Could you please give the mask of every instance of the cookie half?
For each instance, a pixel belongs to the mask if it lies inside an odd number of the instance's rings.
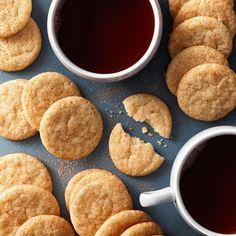
[[[38,26],[34,20],[31,17],[30,19],[22,30],[15,34],[7,38],[0,39],[0,70],[7,71],[19,71],[24,69],[30,65],[35,61],[39,54],[41,50],[42,44],[41,34]]]
[[[187,48],[182,51],[174,57],[168,67],[166,75],[166,83],[168,88],[172,94],[176,96],[179,83],[184,75],[186,73],[192,68],[202,64],[211,63],[215,63],[224,65],[228,66],[228,62],[224,55],[222,53],[215,49],[205,46],[192,46],[194,47]]]
[[[153,95],[149,94],[137,94],[129,97],[124,100],[123,103],[128,114],[131,117],[136,121],[145,122],[149,124],[154,130],[155,132],[159,133],[162,137],[169,138],[171,134],[172,128],[172,119],[170,111],[166,104],[159,98]]]
[[[213,17],[224,23],[225,26],[231,31],[232,35],[234,35],[236,31],[236,18],[232,5],[231,1],[225,0],[191,0],[182,6],[175,18],[174,23],[174,27],[175,27],[184,21],[197,16],[202,16]]]
[[[100,142],[102,136],[103,130],[103,122],[100,113],[92,103],[84,98],[74,96],[70,97],[64,98],[54,103],[45,113],[41,121],[40,128],[40,133],[41,139],[46,149],[52,154],[59,158],[69,160],[77,160],[87,156],[97,147]]]
[[[164,162],[164,158],[155,152],[154,148],[153,148],[152,144],[148,143],[144,143],[143,141],[136,137],[132,137],[127,133],[123,129],[121,124],[117,124],[113,129],[110,136],[109,141],[109,152],[112,160],[114,164],[117,168],[119,170],[123,173],[130,176],[145,176],[150,174],[157,170]]]
[[[58,216],[48,215],[44,215],[40,216],[37,216],[32,218],[27,221],[20,227],[15,235],[16,236],[27,236],[31,235],[40,236],[75,236],[75,233],[71,225],[64,219]]]
[[[149,222],[153,220],[145,213],[141,211],[135,210],[127,210],[129,211],[124,211],[112,216],[106,220],[96,233],[95,236],[119,236],[129,228],[134,225],[145,222]]]
[[[59,73],[55,72],[45,72],[34,77],[29,81],[23,92],[22,99],[23,110],[26,118],[32,127],[39,131],[40,124],[42,117],[48,108],[55,102],[63,98],[70,96],[80,96],[80,92],[76,85],[69,79],[63,75]]]
[[[232,50],[233,41],[232,40],[232,34],[224,24],[216,19],[211,17],[198,16],[187,20],[178,25],[174,30],[170,36],[169,45],[169,51],[172,58],[180,52],[186,48],[193,46],[202,45],[206,46],[211,47],[219,51],[227,57],[229,56]]]
[[[41,188],[35,186],[29,185],[18,185],[13,187],[12,187],[5,191],[0,195],[0,235],[9,236],[15,235],[15,234],[21,225],[31,218],[38,215],[59,215],[60,213],[59,205],[53,195],[49,192]]]
[[[30,0],[15,0],[13,1],[5,0],[0,2],[0,10],[1,8],[0,15],[0,20],[1,18],[0,25],[0,38],[5,38],[17,33],[21,30],[22,30],[29,20],[32,9],[32,1]]]
[[[21,99],[23,91],[28,82],[27,80],[20,79],[16,80],[12,80],[4,83],[0,85],[0,135],[7,139],[16,140],[23,140],[31,137],[37,133],[35,129],[30,126],[24,115],[22,105]]]
[[[74,197],[73,201],[70,201],[70,214],[72,223],[77,233],[80,235],[94,236],[96,232],[107,219],[113,215],[125,210],[129,210],[132,209],[132,203],[130,200],[130,196],[127,196],[127,193],[119,182],[102,179],[88,184],[83,187],[79,186]]]
[[[0,193],[9,188],[13,186],[21,184],[25,184],[37,186],[49,191],[52,192],[52,180],[50,175],[46,167],[36,158],[27,154],[21,153],[14,153],[16,154],[11,154],[4,156],[0,158]]]
[[[195,67],[185,74],[180,83],[178,88],[177,95],[179,105],[182,110],[189,116],[195,119],[206,121],[214,121],[222,118],[232,111],[236,106],[236,74],[229,68],[225,66],[217,64],[206,64]]]

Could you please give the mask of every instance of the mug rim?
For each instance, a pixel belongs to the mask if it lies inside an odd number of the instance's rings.
[[[132,76],[140,71],[148,64],[155,54],[160,44],[162,36],[163,28],[163,23],[162,12],[158,0],[149,0],[153,11],[155,24],[153,35],[151,42],[148,48],[144,54],[136,63],[129,67],[121,71],[113,73],[109,73],[105,74],[92,72],[84,69],[72,62],[65,54],[62,50],[59,44],[56,36],[55,27],[55,17],[59,4],[62,0],[53,0],[50,6],[48,15],[47,24],[47,28],[49,41],[54,52],[56,56],[63,65],[70,71],[76,75],[91,80],[99,82],[113,82],[123,80]]]
[[[225,235],[230,236],[236,236],[236,233],[232,234],[223,234],[212,231],[204,227],[197,222],[190,214],[186,208],[182,199],[179,182],[180,184],[181,173],[184,165],[190,153],[198,146],[202,143],[212,138],[225,135],[236,135],[236,127],[232,126],[219,126],[207,129],[199,133],[194,136],[189,140],[185,144],[181,149],[178,154],[172,168],[170,185],[174,191],[174,195],[175,199],[174,202],[179,212],[182,217],[192,228],[205,235],[217,236],[221,236]]]

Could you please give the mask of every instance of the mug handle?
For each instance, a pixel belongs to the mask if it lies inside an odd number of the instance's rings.
[[[141,194],[139,199],[141,206],[146,207],[154,206],[155,205],[159,205],[164,203],[173,202],[175,201],[175,195],[173,189],[170,187],[168,187],[161,190],[153,191],[149,192],[145,192]]]

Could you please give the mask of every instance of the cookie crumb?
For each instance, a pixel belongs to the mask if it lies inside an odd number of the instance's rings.
[[[162,144],[163,143],[159,140],[158,139],[157,143],[160,147]]]
[[[119,111],[119,114],[123,114],[123,111]]]
[[[147,134],[148,133],[148,129],[146,127],[142,127],[142,132],[143,134]]]
[[[147,135],[151,137],[153,136],[153,134],[149,132]]]
[[[168,148],[168,145],[166,144],[165,143],[164,148]]]

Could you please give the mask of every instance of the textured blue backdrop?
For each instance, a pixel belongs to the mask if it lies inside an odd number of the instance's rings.
[[[42,145],[38,135],[28,140],[20,142],[13,142],[0,138],[0,155],[17,152],[25,152],[36,156],[46,164],[52,174],[54,185],[54,193],[60,203],[62,215],[69,219],[68,213],[65,207],[64,198],[64,190],[71,177],[78,172],[87,168],[98,167],[110,170],[119,176],[127,185],[129,190],[133,197],[136,209],[142,209],[138,201],[139,194],[143,191],[158,189],[165,187],[169,185],[169,178],[172,165],[179,150],[186,141],[195,134],[204,129],[218,125],[236,125],[236,111],[235,111],[219,122],[209,123],[204,123],[190,119],[181,112],[176,101],[175,97],[170,94],[165,84],[165,72],[170,59],[167,48],[168,38],[171,28],[172,22],[169,13],[167,0],[160,0],[164,21],[164,33],[160,47],[154,58],[144,70],[130,79],[121,82],[110,84],[101,84],[84,80],[75,76],[65,69],[57,59],[52,51],[48,40],[46,27],[47,15],[51,1],[47,0],[35,1],[33,3],[33,16],[40,26],[43,36],[43,49],[37,61],[29,69],[16,73],[6,73],[0,72],[0,83],[17,78],[24,78],[29,79],[35,75],[45,71],[56,71],[61,72],[70,77],[81,89],[83,96],[94,102],[102,114],[105,126],[105,130],[102,142],[95,152],[86,159],[72,162],[59,160],[48,153]],[[160,170],[151,176],[140,178],[134,178],[123,175],[115,169],[109,157],[107,144],[109,135],[112,128],[117,122],[121,122],[126,129],[135,128],[130,133],[138,136],[147,141],[151,142],[159,153],[166,157],[166,162]],[[163,142],[168,144],[168,149],[158,145],[156,141],[161,139],[157,134],[152,137],[142,134],[141,129],[144,125],[135,122],[124,113],[119,115],[119,111],[124,111],[122,104],[123,99],[132,94],[139,92],[144,92],[156,94],[164,100],[169,106],[172,112],[173,118],[173,139]],[[145,209],[164,229],[165,235],[170,236],[194,236],[199,234],[193,231],[180,217],[173,204],[166,204],[166,205]],[[230,59],[231,67],[235,70],[236,51],[234,50]]]

